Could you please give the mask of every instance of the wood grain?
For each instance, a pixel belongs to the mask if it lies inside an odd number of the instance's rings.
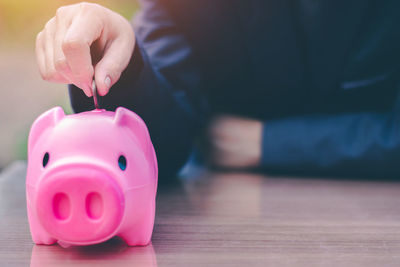
[[[160,186],[157,198],[157,211],[155,228],[151,247],[128,248],[120,239],[113,239],[103,244],[87,247],[76,247],[65,249],[58,246],[35,246],[31,241],[27,222],[24,191],[25,163],[16,163],[0,174],[0,266],[191,266],[400,266],[400,182],[384,181],[274,177],[257,174],[243,173],[220,173],[205,171],[193,172],[180,182]]]

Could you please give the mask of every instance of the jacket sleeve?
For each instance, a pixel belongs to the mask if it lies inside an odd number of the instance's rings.
[[[393,109],[383,112],[370,112],[334,115],[318,115],[290,118],[265,122],[263,132],[262,165],[266,170],[293,173],[356,176],[389,177],[400,175],[400,98],[397,96]]]
[[[191,151],[193,139],[203,120],[203,115],[206,110],[205,102],[200,94],[199,85],[201,75],[194,62],[195,56],[191,47],[184,35],[180,33],[170,16],[166,7],[158,1],[142,1],[141,10],[134,20],[134,27],[136,38],[136,43],[131,62],[121,76],[120,80],[113,86],[107,95],[99,99],[101,109],[114,110],[119,106],[123,106],[132,110],[142,117],[148,127],[157,154],[160,176],[170,176],[175,174],[186,161]],[[79,112],[93,109],[93,102],[91,98],[87,98],[82,91],[71,84],[69,90],[72,107],[75,112]]]

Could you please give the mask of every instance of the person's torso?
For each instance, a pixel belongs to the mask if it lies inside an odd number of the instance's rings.
[[[213,109],[220,112],[233,112],[264,118],[321,112],[353,112],[386,109],[392,104],[396,88],[400,54],[400,1],[392,0],[383,1],[373,0],[331,0],[327,1],[311,0],[169,0],[165,5],[169,6],[173,17],[193,47],[199,62],[202,66],[205,93]]]

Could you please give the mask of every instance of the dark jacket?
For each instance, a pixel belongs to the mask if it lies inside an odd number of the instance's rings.
[[[400,107],[398,77],[400,50],[400,0],[329,0],[325,1],[303,0],[141,0],[141,9],[134,21],[137,42],[131,62],[119,81],[101,101],[103,107],[112,110],[119,106],[124,106],[138,113],[147,124],[158,155],[161,173],[174,173],[184,164],[192,148],[193,139],[209,116],[217,112],[228,112],[257,118],[264,121],[262,166],[267,170],[309,173],[316,172],[351,175],[396,175],[400,173]],[[70,92],[73,109],[77,112],[93,108],[92,100],[85,97],[81,90],[71,87]]]

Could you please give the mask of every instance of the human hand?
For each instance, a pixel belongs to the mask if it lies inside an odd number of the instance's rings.
[[[132,55],[135,43],[134,32],[129,22],[119,14],[97,4],[87,3],[81,3],[62,7],[56,11],[56,16],[49,20],[42,31],[37,35],[36,46],[36,56],[41,75],[45,80],[60,83],[71,83],[82,89],[87,96],[92,96],[91,89],[94,75],[99,94],[103,96],[108,93],[109,89],[119,78],[122,72],[127,66]]]
[[[219,167],[236,169],[257,167],[259,164],[261,159],[262,131],[262,122],[256,120],[231,116],[219,116],[212,120],[207,130],[208,140],[207,156],[212,166],[213,165]]]

